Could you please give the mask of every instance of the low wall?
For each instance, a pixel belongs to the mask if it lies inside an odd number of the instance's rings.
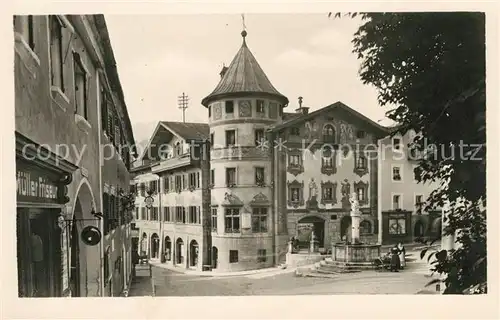
[[[307,265],[311,265],[315,263],[323,260],[327,257],[326,255],[322,255],[318,253],[308,254],[295,254],[287,253],[286,256],[286,262],[287,268],[291,268],[303,266]]]
[[[333,244],[332,253],[332,258],[334,261],[345,262],[364,263],[371,262],[376,258],[380,257],[380,245],[376,244],[369,244],[347,245],[343,243],[341,244]]]

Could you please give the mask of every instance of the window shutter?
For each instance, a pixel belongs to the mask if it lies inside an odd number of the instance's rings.
[[[110,140],[113,141],[114,139],[114,129],[113,131],[114,125],[114,119],[113,115],[114,111],[112,106],[111,104],[111,108],[108,108],[108,132]]]
[[[114,123],[115,137],[114,142],[115,140],[115,147],[117,147],[119,146],[121,141],[120,130],[120,122],[118,117],[115,112],[114,119]]]
[[[106,132],[107,132],[107,117],[108,119],[107,110],[107,95],[105,90],[102,86],[101,89],[101,122],[102,130]]]
[[[378,234],[379,232],[379,222],[377,218],[376,220],[374,220],[373,228],[373,232],[374,234]]]

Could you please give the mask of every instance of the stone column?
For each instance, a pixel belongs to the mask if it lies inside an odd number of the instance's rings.
[[[354,244],[360,243],[360,232],[359,228],[360,222],[360,212],[358,211],[352,211],[351,213],[352,229],[351,238],[351,243]]]

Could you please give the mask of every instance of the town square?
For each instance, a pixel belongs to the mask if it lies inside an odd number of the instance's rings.
[[[412,12],[332,13],[279,14],[147,15],[68,14],[13,16],[14,48],[16,204],[17,296],[21,298],[120,297],[124,300],[143,297],[343,295],[463,295],[488,293],[486,241],[486,109],[485,14],[481,12]]]

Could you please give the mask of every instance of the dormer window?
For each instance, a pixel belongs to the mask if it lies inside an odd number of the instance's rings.
[[[234,112],[234,101],[230,100],[226,101],[225,102],[225,113],[228,114],[233,114]]]

